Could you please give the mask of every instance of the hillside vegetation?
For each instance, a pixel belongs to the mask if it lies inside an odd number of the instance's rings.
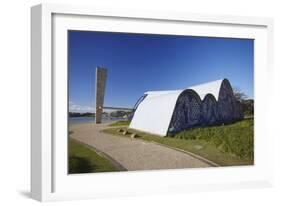
[[[237,122],[233,124],[221,126],[217,126],[211,127],[190,129],[186,131],[183,131],[175,135],[174,138],[177,138],[187,140],[203,140],[210,143],[215,145],[217,149],[224,153],[228,153],[234,156],[241,158],[249,158],[253,159],[254,155],[254,141],[253,134],[254,130],[253,128],[254,126],[253,119],[248,119],[250,120],[245,120]]]

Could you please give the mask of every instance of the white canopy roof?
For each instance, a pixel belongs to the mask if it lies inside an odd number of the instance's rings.
[[[182,92],[187,89],[181,90],[159,91],[149,91],[144,94],[148,94],[145,99],[140,103],[135,112],[132,120],[129,127],[133,129],[139,130],[158,135],[165,136],[167,133],[174,109],[179,96]],[[189,87],[187,88],[195,91],[199,96],[202,101],[206,95],[209,94],[213,95],[216,100],[218,100],[221,85],[224,80],[218,80],[198,85]]]

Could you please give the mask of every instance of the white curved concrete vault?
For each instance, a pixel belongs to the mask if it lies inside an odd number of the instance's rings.
[[[196,127],[203,126],[227,123],[240,119],[243,117],[241,105],[239,101],[235,99],[230,82],[226,79],[222,79],[194,86],[192,86],[182,90],[158,91],[149,91],[145,93],[145,98],[138,104],[129,127],[138,130],[162,136],[166,136],[167,134],[181,131],[185,129]]]

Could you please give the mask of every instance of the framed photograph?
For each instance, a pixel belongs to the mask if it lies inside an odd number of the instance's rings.
[[[272,186],[273,180],[273,135],[270,129],[269,120],[271,113],[272,70],[273,21],[267,18],[192,14],[184,13],[159,13],[144,11],[134,11],[47,4],[42,4],[31,8],[32,72],[32,110],[31,193],[33,198],[42,201],[104,197],[158,193],[165,193]]]

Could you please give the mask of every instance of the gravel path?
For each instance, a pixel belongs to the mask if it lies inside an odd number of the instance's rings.
[[[70,125],[70,129],[73,133],[71,137],[90,146],[91,146],[97,150],[102,152],[121,165],[126,169],[130,171],[139,170],[167,169],[183,168],[187,168],[210,167],[210,165],[185,153],[160,145],[136,139],[131,140],[130,138],[121,137],[115,136],[101,132],[101,130],[105,128],[106,124],[83,123],[85,124],[76,124]]]

